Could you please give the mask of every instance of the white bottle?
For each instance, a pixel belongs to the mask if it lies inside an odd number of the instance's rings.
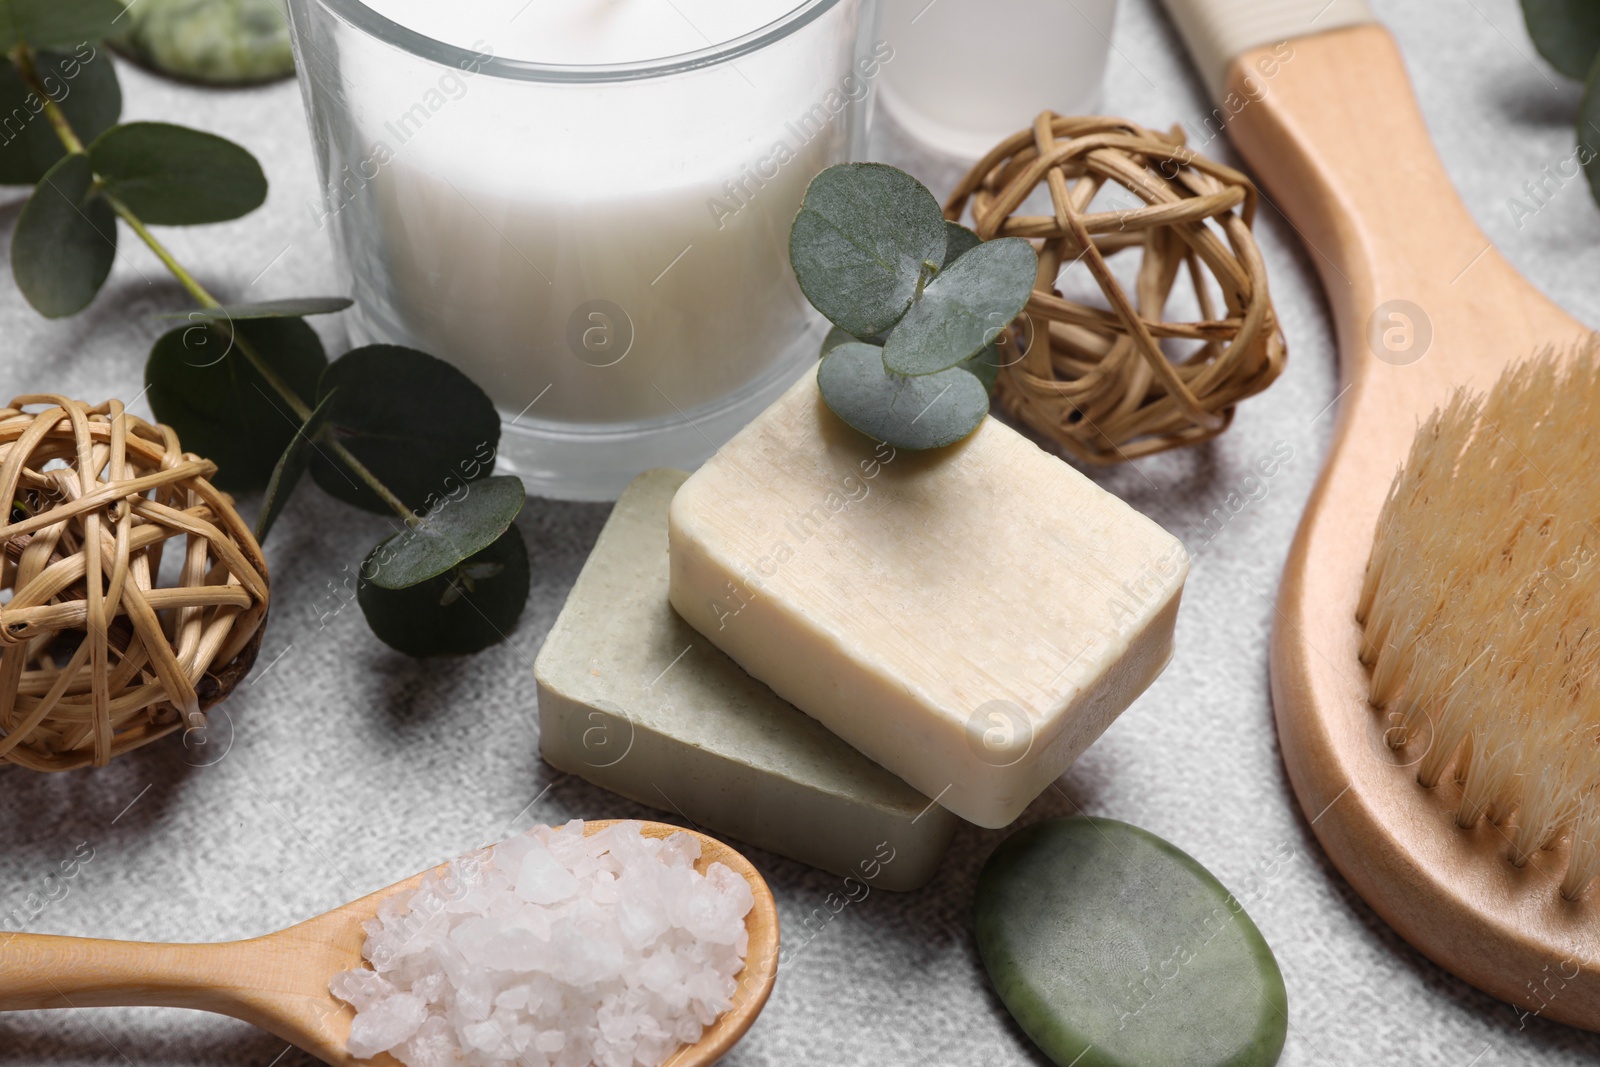
[[[1028,126],[1040,111],[1048,109],[1068,116],[1094,111],[1110,48],[1116,0],[884,0],[883,34],[894,49],[894,60],[883,68],[882,104],[912,136],[947,154],[975,160],[1007,136]]]

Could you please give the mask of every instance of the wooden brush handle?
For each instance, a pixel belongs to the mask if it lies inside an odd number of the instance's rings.
[[[1385,486],[1417,423],[1458,385],[1486,388],[1508,363],[1554,335],[1574,337],[1582,328],[1523,279],[1491,245],[1456,191],[1430,140],[1397,44],[1358,0],[1165,0],[1218,101],[1203,130],[1225,132],[1246,158],[1269,199],[1297,231],[1323,280],[1337,326],[1344,388],[1341,414],[1361,413],[1360,433],[1380,436],[1362,451],[1380,458]],[[1341,438],[1356,431],[1345,418]]]
[[[71,1007],[156,1006],[191,1008],[239,1015],[240,1000],[229,995],[237,976],[248,976],[256,961],[246,942],[215,945],[170,945],[18,933],[0,935],[0,1011]]]
[[[1499,344],[1513,339],[1505,311],[1527,316],[1527,338],[1567,317],[1522,278],[1492,246],[1461,200],[1431,143],[1398,48],[1388,31],[1372,22],[1244,52],[1230,70],[1228,85],[1242,105],[1226,128],[1303,241],[1321,276],[1337,322],[1345,381],[1355,390],[1346,406],[1359,402],[1369,379],[1381,379],[1382,396],[1371,398],[1386,417],[1398,416],[1397,441],[1409,441],[1413,415],[1432,409],[1443,382],[1488,384],[1514,355]],[[1415,350],[1407,350],[1403,339],[1407,330]],[[1486,328],[1496,343],[1481,343]]]
[[[1529,285],[1491,245],[1457,193],[1431,142],[1397,44],[1358,0],[1165,0],[1219,102],[1203,128],[1224,130],[1245,157],[1270,199],[1296,229],[1322,278],[1337,324],[1346,396],[1343,407],[1367,410],[1386,438],[1377,452],[1404,450],[1419,415],[1425,415],[1456,384],[1488,385],[1514,354],[1500,346],[1514,327],[1525,326],[1529,338],[1572,332],[1573,321]]]

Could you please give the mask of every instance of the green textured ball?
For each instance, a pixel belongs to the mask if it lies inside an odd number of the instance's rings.
[[[174,77],[215,85],[240,85],[274,80],[293,74],[294,67],[286,16],[280,0],[136,0],[121,21],[126,28],[110,40],[114,47],[139,63]]]

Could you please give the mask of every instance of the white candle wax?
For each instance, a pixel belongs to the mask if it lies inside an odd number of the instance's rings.
[[[338,65],[350,145],[331,165],[328,216],[336,217],[360,306],[358,332],[422,348],[456,364],[490,393],[500,410],[529,424],[632,425],[708,409],[779,374],[799,374],[794,353],[818,322],[794,284],[787,258],[788,228],[811,176],[849,154],[847,110],[863,99],[878,61],[856,63],[854,18],[819,57],[817,41],[784,38],[749,56],[662,78],[561,84],[500,77],[471,64],[459,71],[376,47],[340,52]],[[628,63],[681,54],[743,36],[786,14],[796,0],[482,0],[446,5],[435,0],[367,0],[377,12],[430,37],[494,57],[560,64]]]

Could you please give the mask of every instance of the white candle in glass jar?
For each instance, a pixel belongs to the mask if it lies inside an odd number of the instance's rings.
[[[780,373],[791,380],[805,365],[792,357],[797,343],[815,344],[818,320],[795,285],[787,260],[788,229],[810,178],[850,153],[848,110],[860,105],[884,55],[858,57],[855,18],[830,47],[844,57],[816,56],[817,42],[785,38],[749,55],[658,78],[539,83],[482,73],[480,62],[451,67],[397,59],[393,49],[347,49],[337,59],[345,159],[328,166],[330,187],[322,217],[336,217],[356,291],[360,339],[404,342],[450,360],[486,389],[507,418],[526,412],[528,424],[624,427],[703,411]],[[794,0],[370,0],[366,5],[407,29],[489,57],[562,65],[631,64],[692,52],[749,34],[795,9]]]

